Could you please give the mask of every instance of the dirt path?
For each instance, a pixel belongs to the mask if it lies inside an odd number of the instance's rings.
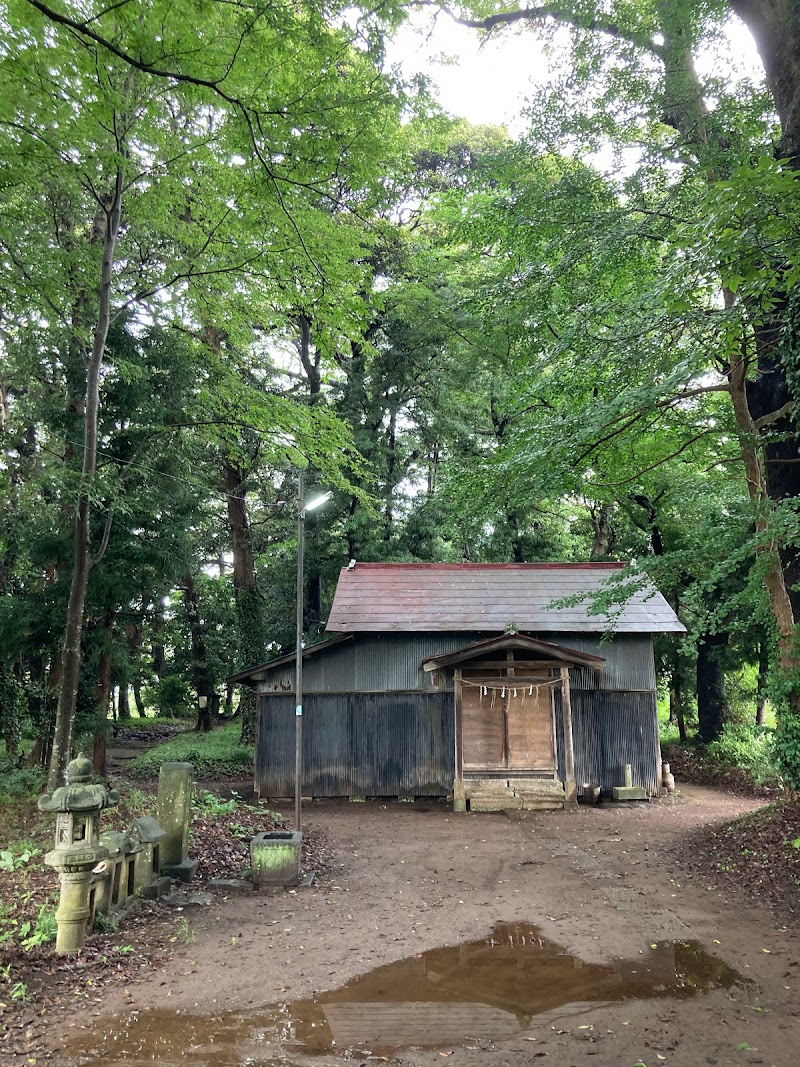
[[[323,830],[341,867],[314,887],[291,894],[235,897],[186,912],[188,942],[153,980],[111,993],[96,1028],[84,1029],[86,1019],[75,1018],[62,1033],[62,1053],[50,1062],[136,1065],[156,1059],[163,1065],[336,1064],[342,1060],[328,1052],[312,1060],[289,1043],[289,1055],[268,1027],[259,1032],[256,1023],[270,1017],[263,1006],[288,1003],[340,985],[381,965],[442,946],[484,938],[497,923],[521,923],[591,965],[621,957],[646,964],[656,942],[695,940],[746,978],[747,984],[692,997],[583,1003],[538,1014],[505,1039],[475,1038],[462,1045],[447,1041],[447,1025],[441,1022],[442,1048],[401,1050],[389,1059],[409,1067],[429,1067],[448,1055],[454,1067],[520,1067],[538,1056],[559,1067],[635,1067],[760,1064],[789,1067],[800,1064],[800,931],[780,929],[766,911],[730,898],[712,882],[686,883],[676,860],[680,845],[694,829],[730,819],[759,804],[697,787],[686,787],[680,800],[629,809],[582,809],[575,813],[520,813],[514,820],[502,815],[456,815],[441,805],[324,803],[309,806],[306,824]],[[464,1007],[448,1002],[442,1019],[456,1020]],[[471,1034],[483,1009],[468,1004],[474,1018],[463,1023]],[[196,1027],[184,1018],[200,1013],[216,1017]],[[360,1052],[355,1062],[366,1063],[369,1053]],[[580,1001],[592,1000],[584,986]],[[110,1031],[120,1043],[105,1040]]]

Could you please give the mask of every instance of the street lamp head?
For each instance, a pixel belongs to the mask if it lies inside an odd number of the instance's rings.
[[[315,510],[327,502],[333,495],[333,491],[329,491],[311,499],[303,504],[303,513]]]

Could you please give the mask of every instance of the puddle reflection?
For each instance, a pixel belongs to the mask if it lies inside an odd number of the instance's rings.
[[[164,1067],[175,1064],[197,1067],[287,1067],[291,1058],[364,1049],[383,1056],[409,1046],[437,1047],[507,1039],[528,1029],[542,1016],[557,1009],[637,998],[694,996],[742,982],[740,975],[692,941],[659,942],[636,958],[602,966],[583,962],[546,938],[531,924],[500,924],[483,940],[432,950],[376,969],[337,989],[307,999],[267,1007],[251,1014],[233,1013],[202,1017],[158,1010],[134,1014],[109,1026],[108,1021],[82,1032],[67,1048],[75,1063],[133,1067],[156,1060]]]

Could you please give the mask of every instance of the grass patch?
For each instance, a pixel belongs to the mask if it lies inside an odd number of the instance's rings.
[[[240,723],[230,723],[218,727],[210,733],[184,732],[164,743],[152,748],[129,763],[125,771],[130,777],[143,778],[157,776],[161,763],[169,761],[184,761],[192,763],[197,776],[210,779],[247,776],[253,772],[253,749],[240,743]]]

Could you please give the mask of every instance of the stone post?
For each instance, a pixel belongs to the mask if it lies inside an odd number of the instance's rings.
[[[184,881],[190,881],[198,866],[198,861],[188,859],[188,836],[191,811],[192,789],[192,764],[187,762],[168,762],[161,765],[158,784],[156,818],[165,835],[160,842],[160,866],[163,873]]]
[[[60,900],[55,915],[57,923],[56,954],[67,955],[79,952],[85,945],[91,914],[90,901],[91,867],[80,871],[60,873]]]

